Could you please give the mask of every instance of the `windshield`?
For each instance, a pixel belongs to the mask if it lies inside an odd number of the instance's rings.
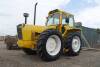
[[[50,16],[49,16],[47,20],[47,25],[55,25],[59,24],[59,14],[54,14]]]

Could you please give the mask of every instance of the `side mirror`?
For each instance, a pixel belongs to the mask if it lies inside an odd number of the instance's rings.
[[[68,23],[69,23],[69,18],[66,18],[65,22]]]

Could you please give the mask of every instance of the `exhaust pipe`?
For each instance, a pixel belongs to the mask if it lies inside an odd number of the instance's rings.
[[[36,8],[38,3],[35,4],[34,15],[34,24],[35,26],[36,18]]]

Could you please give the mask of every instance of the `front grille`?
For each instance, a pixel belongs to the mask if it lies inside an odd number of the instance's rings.
[[[22,24],[19,24],[17,27],[17,29],[18,39],[22,39]]]

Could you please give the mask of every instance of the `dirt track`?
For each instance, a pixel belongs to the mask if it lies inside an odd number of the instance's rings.
[[[80,55],[75,57],[60,56],[62,57],[60,58],[56,61],[50,62],[45,62],[40,59],[37,55],[33,55],[29,56],[24,53],[23,51],[19,50],[8,50],[6,49],[4,44],[1,42],[0,43],[0,67],[100,67],[100,51],[93,50],[91,51],[81,51]]]

